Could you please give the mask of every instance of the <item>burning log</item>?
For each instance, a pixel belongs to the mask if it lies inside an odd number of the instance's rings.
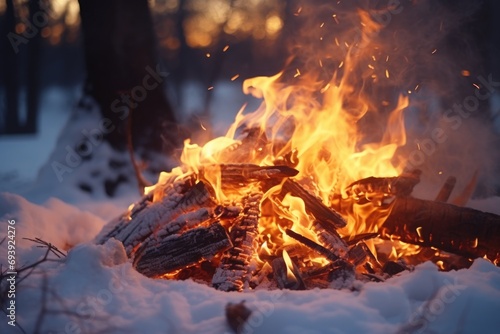
[[[305,290],[305,285],[299,270],[296,265],[284,250],[283,257],[279,257],[275,258],[272,262],[273,274],[275,281],[280,289],[301,290]],[[289,262],[287,266],[287,261]]]
[[[333,261],[339,259],[339,256],[332,252],[326,248],[318,244],[312,240],[297,233],[287,228],[286,233],[286,234],[292,238],[303,244],[312,250],[326,257],[328,260]]]
[[[319,199],[311,194],[306,190],[298,183],[288,178],[283,184],[281,194],[285,195],[285,194],[289,193],[296,197],[300,197],[304,201],[306,210],[315,217],[318,221],[332,225],[332,228],[342,228],[347,224],[343,217],[338,213],[334,210],[329,208]]]
[[[248,183],[268,180],[271,179],[281,179],[294,176],[298,174],[297,170],[287,166],[261,166],[250,164],[221,164],[204,168],[208,170],[212,168],[220,169],[222,187],[232,187],[242,185],[247,185]]]
[[[483,212],[469,208],[460,207],[445,203],[418,199],[417,198],[396,198],[392,205],[392,211],[381,227],[382,236],[392,236],[398,238],[403,242],[430,247],[435,247],[442,250],[471,258],[487,256],[491,260],[500,259],[500,216],[490,213]]]
[[[234,224],[230,232],[233,247],[224,253],[219,268],[217,268],[212,280],[212,285],[216,288],[223,291],[241,291],[245,283],[249,281],[251,273],[249,263],[253,255],[256,248],[255,238],[258,232],[257,229],[260,212],[260,204],[262,197],[262,192],[258,191],[247,196],[244,200],[244,207],[243,212],[239,217],[235,219]]]
[[[435,199],[435,201],[440,202],[447,202],[456,184],[457,179],[455,177],[451,176],[446,179],[446,180],[440,191]]]
[[[147,211],[145,207],[130,216],[130,220],[126,219],[121,219],[116,227],[110,232],[98,238],[97,243],[102,244],[112,237],[122,242],[129,256],[131,256],[134,250],[149,236],[157,232],[164,226],[176,219],[181,215],[203,207],[212,208],[216,206],[209,190],[209,186],[203,182],[199,182],[184,193],[173,191],[165,195],[160,201],[147,204]]]
[[[413,189],[420,181],[421,170],[416,170],[409,173],[401,175],[397,177],[387,177],[383,178],[375,177],[371,177],[359,180],[346,187],[346,191],[347,195],[363,203],[371,201],[370,196],[372,194],[384,194],[402,197],[407,197],[412,193]]]
[[[228,248],[231,247],[231,242],[223,226],[216,222],[207,227],[200,227],[192,229],[180,235],[175,234],[162,239],[158,241],[154,240],[143,244],[136,253],[134,261],[134,265],[139,272],[149,277],[156,277],[188,266],[198,262],[204,258],[207,259]]]
[[[312,227],[319,239],[323,246],[333,253],[338,256],[342,256],[346,253],[348,249],[348,245],[345,240],[342,239],[336,230],[336,229],[331,227],[331,225],[322,223],[319,221],[315,221],[312,226]]]

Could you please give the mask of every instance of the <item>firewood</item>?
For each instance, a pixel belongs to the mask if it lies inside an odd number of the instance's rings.
[[[360,242],[355,245],[347,252],[346,256],[347,260],[351,263],[356,267],[366,263],[366,261],[371,260],[371,264],[375,266],[380,269],[381,269],[379,264],[377,260],[366,244],[364,242]]]
[[[359,234],[351,236],[344,237],[343,240],[350,246],[356,244],[361,241],[367,240],[378,237],[379,235],[379,233],[361,233],[363,234]]]
[[[214,171],[218,172],[220,169],[221,181],[221,186],[224,188],[238,187],[247,185],[248,183],[262,181],[273,179],[279,180],[288,177],[296,176],[299,172],[295,169],[287,166],[260,166],[252,164],[221,164],[219,165],[215,165],[205,166],[201,174]]]
[[[292,275],[290,275],[287,269],[286,263],[283,257],[276,257],[272,262],[273,273],[274,279],[280,289],[301,290],[305,290],[306,288],[303,280],[299,270],[296,265],[292,259],[292,268],[290,268]]]
[[[218,253],[231,247],[231,242],[223,226],[216,222],[207,227],[200,227],[189,230],[180,235],[176,234],[167,237],[157,241],[152,239],[151,242],[142,244],[136,253],[134,260],[134,265],[139,272],[149,277],[156,277],[188,266],[196,263],[203,259],[211,258]]]
[[[384,194],[402,197],[408,196],[412,193],[413,189],[420,181],[421,170],[416,170],[409,173],[403,174],[397,177],[386,177],[382,178],[376,177],[370,177],[356,181],[347,186],[345,190],[348,196],[354,198],[360,203],[365,203],[370,201],[369,197],[373,194]]]
[[[469,208],[460,207],[450,204],[413,198],[396,198],[392,204],[392,211],[381,227],[381,235],[387,237],[392,236],[404,242],[419,245],[437,248],[441,250],[472,258],[487,256],[491,260],[500,259],[500,216],[490,213],[483,212]]]
[[[320,199],[315,196],[311,194],[306,190],[298,183],[288,178],[283,184],[281,193],[283,196],[289,193],[296,197],[300,197],[304,201],[305,205],[306,211],[313,215],[318,221],[332,225],[332,228],[342,228],[347,224],[343,217],[338,213],[334,210],[327,207]]]
[[[133,204],[132,209],[127,211],[104,226],[100,233],[96,236],[95,241],[96,244],[103,244],[104,242],[118,234],[120,231],[124,229],[131,219],[132,215],[134,218],[138,213],[142,211],[146,208],[152,204],[153,194],[151,193],[144,196],[137,202]]]
[[[458,206],[465,206],[472,196],[473,193],[476,188],[478,180],[479,174],[478,170],[476,170],[471,178],[465,187],[462,191],[457,197],[453,199],[451,203]]]
[[[435,199],[435,201],[442,202],[447,202],[456,184],[457,179],[455,177],[451,176],[446,179],[446,180],[440,191]]]
[[[129,256],[131,256],[135,248],[150,235],[156,233],[164,226],[174,220],[181,215],[198,209],[203,207],[212,208],[216,206],[209,190],[210,186],[200,181],[196,185],[191,187],[184,193],[173,191],[158,202],[153,202],[144,209],[131,216],[129,221],[122,222],[120,227],[100,238],[97,243],[103,243],[107,240],[112,237],[122,242]]]
[[[244,208],[240,216],[234,220],[233,226],[230,232],[231,239],[233,246],[223,254],[219,268],[217,268],[212,280],[212,285],[219,290],[226,291],[241,291],[246,283],[250,280],[251,276],[249,262],[255,251],[257,246],[255,239],[258,232],[257,228],[260,214],[260,204],[262,197],[262,193],[260,189],[243,198]]]
[[[340,257],[326,248],[318,244],[312,240],[297,233],[289,229],[288,229],[285,231],[287,235],[294,239],[303,244],[312,250],[324,256],[331,261],[335,261],[336,260]]]
[[[345,240],[341,238],[336,229],[331,227],[331,225],[322,223],[320,221],[316,221],[312,224],[312,228],[318,237],[319,240],[325,248],[332,252],[339,257],[344,255],[348,250],[348,244]]]

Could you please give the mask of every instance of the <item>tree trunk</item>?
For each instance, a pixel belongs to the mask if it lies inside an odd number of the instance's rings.
[[[19,120],[18,115],[19,111],[18,96],[18,86],[19,82],[18,77],[18,63],[15,50],[6,36],[11,32],[15,32],[15,28],[16,22],[15,18],[14,5],[12,0],[6,0],[6,10],[4,15],[5,25],[4,23],[5,31],[3,35],[3,40],[4,44],[3,49],[5,58],[3,58],[4,74],[4,81],[6,97],[6,105],[3,126],[0,132],[10,134],[17,133],[19,129]]]
[[[112,0],[102,2],[97,0],[79,0],[85,51],[87,74],[86,90],[99,104],[103,118],[109,118],[117,128],[106,136],[113,147],[123,150],[126,146],[126,123],[132,118],[131,134],[133,139],[134,146],[156,151],[168,152],[179,143],[180,136],[176,131],[174,113],[164,94],[163,85],[168,74],[161,68],[156,55],[155,37],[147,0],[126,1]]]
[[[41,49],[41,33],[39,32],[31,39],[28,45],[28,51],[27,78],[26,86],[27,92],[27,118],[23,128],[24,133],[37,133],[37,126],[39,98],[39,76]],[[41,12],[41,9],[39,0],[30,0],[29,4],[30,22],[35,22],[34,18],[34,14]]]

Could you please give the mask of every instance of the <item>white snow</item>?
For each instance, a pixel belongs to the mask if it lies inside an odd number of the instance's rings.
[[[226,293],[191,281],[171,281],[150,279],[136,272],[127,258],[122,244],[114,239],[103,245],[95,245],[89,242],[105,222],[97,216],[57,200],[52,200],[43,205],[35,205],[16,195],[3,194],[0,199],[2,239],[5,234],[7,218],[16,219],[17,257],[18,264],[32,263],[45,252],[21,237],[39,237],[63,249],[78,244],[70,249],[65,259],[43,263],[17,287],[16,300],[17,321],[27,333],[35,332],[37,325],[42,332],[64,333],[230,333],[223,313],[227,302],[237,303],[245,299],[247,307],[253,311],[242,333],[419,333],[497,333],[500,326],[500,269],[484,259],[477,259],[470,269],[448,272],[439,272],[434,264],[428,262],[417,266],[414,272],[406,272],[383,283],[356,283],[356,291],[334,289],[302,291],[277,290],[273,291],[262,290]],[[0,333],[16,333],[4,317],[0,323]],[[2,246],[2,254],[6,254],[5,242]]]

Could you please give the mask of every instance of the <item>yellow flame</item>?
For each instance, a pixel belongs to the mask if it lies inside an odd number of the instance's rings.
[[[286,265],[287,279],[290,280],[296,281],[296,277],[292,271],[293,265],[292,261],[289,255],[286,250],[283,250],[283,258],[285,262]]]

